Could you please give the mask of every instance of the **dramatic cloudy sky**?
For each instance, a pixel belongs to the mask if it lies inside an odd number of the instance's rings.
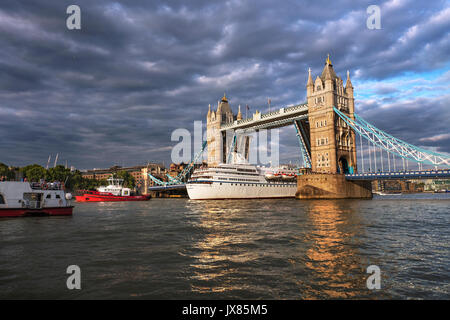
[[[250,105],[251,110],[267,110],[267,98],[271,97],[272,105],[281,107],[305,101],[308,66],[316,74],[322,70],[326,56],[329,52],[336,71],[342,78],[349,69],[356,94],[357,113],[377,127],[413,144],[441,152],[450,152],[450,1],[411,1],[405,0],[371,1],[307,1],[293,0],[215,1],[211,0],[167,1],[39,0],[0,0],[0,161],[12,165],[45,164],[49,155],[59,154],[60,160],[78,168],[108,167],[114,164],[132,165],[150,161],[170,161],[171,148],[177,143],[171,140],[171,133],[179,127],[193,131],[194,120],[205,120],[208,104],[215,105],[225,91],[235,112],[238,105]],[[293,127],[281,130],[281,161],[299,160],[298,146]],[[81,30],[67,30],[66,25],[66,7],[74,3],[81,7]],[[381,7],[381,30],[370,30],[366,28],[367,7],[373,3]]]

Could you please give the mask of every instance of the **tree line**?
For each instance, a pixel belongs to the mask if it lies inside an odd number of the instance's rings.
[[[39,182],[43,180],[47,182],[53,182],[55,181],[64,182],[65,188],[71,191],[82,190],[95,190],[97,187],[109,185],[106,179],[100,180],[84,178],[79,170],[72,171],[64,166],[58,164],[56,167],[47,169],[37,164],[34,164],[23,167],[10,167],[0,162],[0,180],[7,180],[12,181],[16,180],[19,175],[30,182]],[[128,172],[119,170],[113,174],[117,178],[124,179],[124,186],[133,189],[136,184],[134,177]]]

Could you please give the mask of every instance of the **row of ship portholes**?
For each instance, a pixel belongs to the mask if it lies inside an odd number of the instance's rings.
[[[288,187],[291,185],[287,184],[255,184],[251,183],[251,184],[232,183],[229,185],[234,186],[258,186],[267,187],[271,186],[278,187]],[[222,183],[219,184],[222,185]]]

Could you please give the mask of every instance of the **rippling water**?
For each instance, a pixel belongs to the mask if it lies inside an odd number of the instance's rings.
[[[450,198],[448,194],[377,197],[372,200],[313,201],[285,200],[207,201],[193,201],[185,199],[153,199],[149,202],[133,203],[77,203],[72,217],[51,217],[0,219],[0,298],[66,298],[70,299],[113,298],[181,299],[321,299],[344,298],[385,299],[427,298],[450,299],[450,229]],[[67,290],[66,285],[66,267],[74,264],[81,268],[81,290]],[[366,288],[366,269],[371,264],[381,268],[381,289],[373,291]]]

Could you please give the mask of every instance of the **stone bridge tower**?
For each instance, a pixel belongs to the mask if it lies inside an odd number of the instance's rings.
[[[322,74],[313,81],[310,70],[307,85],[308,116],[310,131],[311,159],[312,169],[310,173],[298,176],[296,199],[334,199],[357,198],[372,198],[371,185],[370,181],[356,181],[346,180],[344,173],[357,173],[356,142],[355,133],[334,111],[333,106],[354,120],[354,97],[353,88],[348,71],[345,87],[342,79],[335,74],[331,61],[328,55]]]
[[[234,122],[235,118],[231,109],[228,103],[228,100],[225,95],[223,97],[218,103],[217,111],[211,110],[211,106],[210,104],[207,116],[207,134],[208,156],[207,163],[208,161],[208,166],[214,166],[220,163],[226,163],[226,158],[227,154],[226,147],[226,137],[225,132],[221,132],[220,129],[222,125],[227,123]]]
[[[347,125],[333,110],[334,106],[354,120],[354,99],[353,88],[348,71],[345,87],[342,79],[336,75],[328,55],[322,74],[313,81],[310,69],[308,79],[307,88],[308,115],[310,127],[311,154],[312,172],[333,173],[357,173],[357,164],[355,140],[355,134],[352,128]]]

